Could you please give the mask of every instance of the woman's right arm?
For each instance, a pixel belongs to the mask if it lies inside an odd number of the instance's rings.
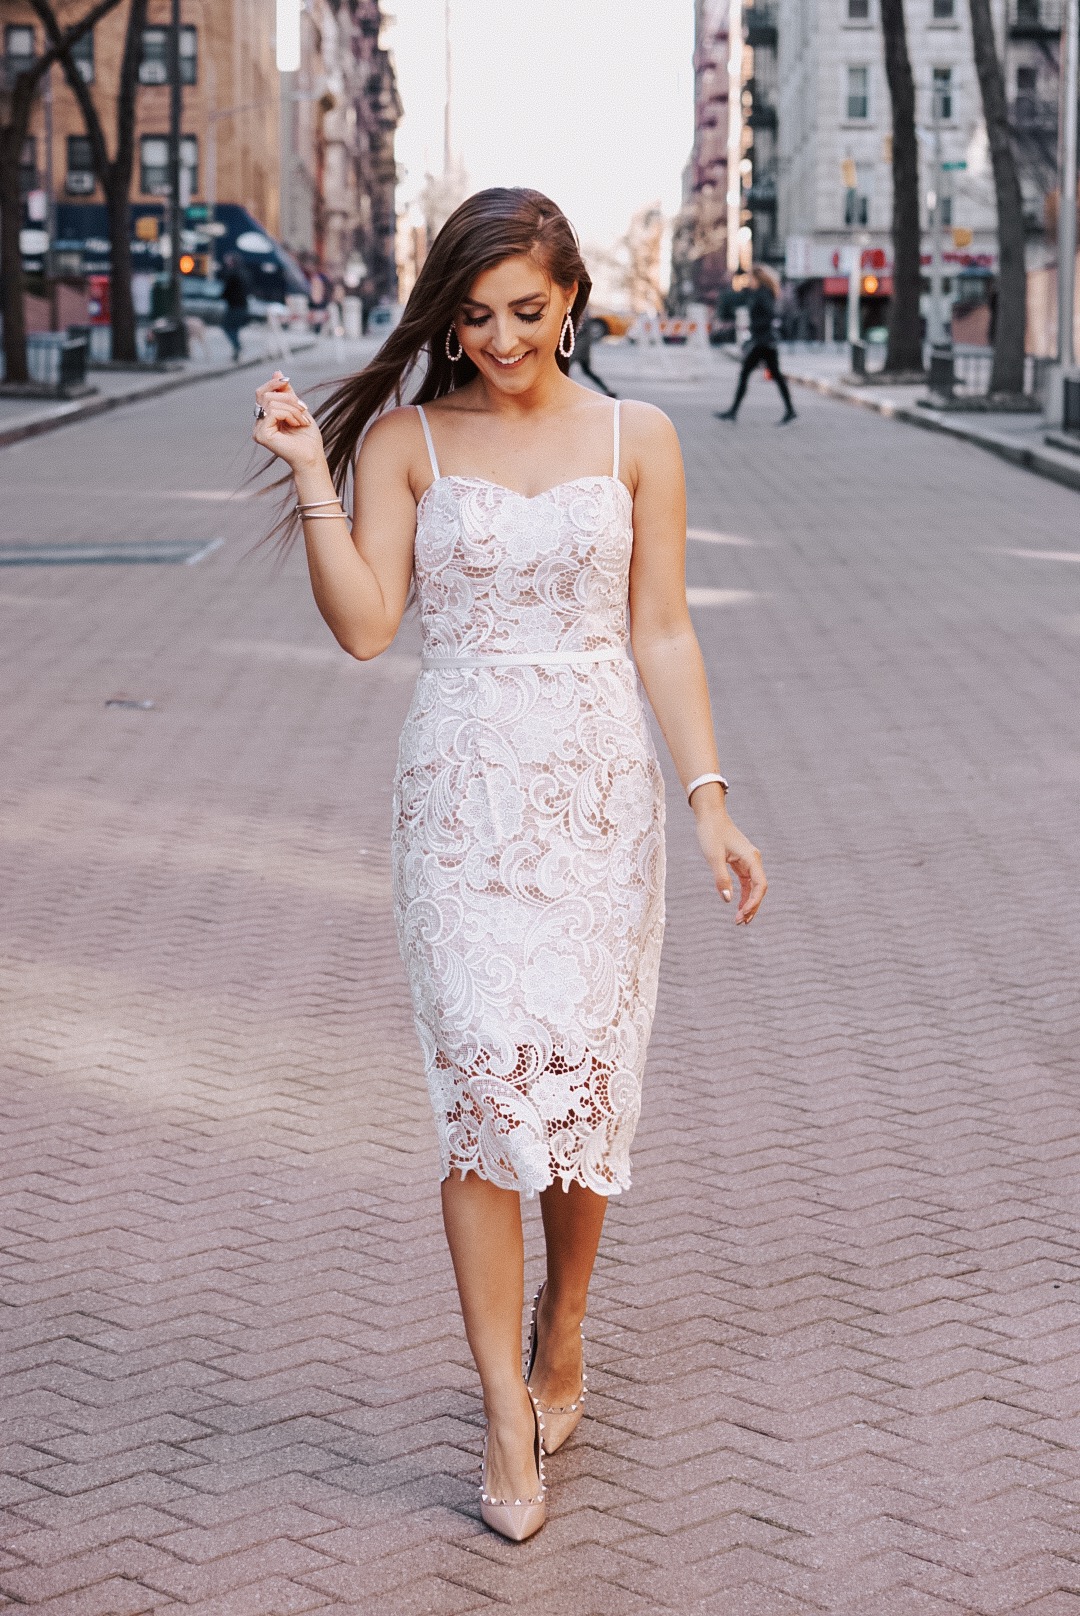
[[[367,435],[356,468],[352,534],[344,518],[328,519],[337,498],[317,424],[283,376],[278,373],[255,394],[266,415],[255,424],[254,439],[286,462],[292,470],[299,504],[319,506],[317,514],[302,521],[313,595],[319,610],[340,645],[360,661],[375,657],[390,645],[400,624],[411,584],[417,505],[408,474],[415,428],[406,409],[395,410],[379,420]]]

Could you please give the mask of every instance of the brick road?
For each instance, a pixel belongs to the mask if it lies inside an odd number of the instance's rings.
[[[236,376],[3,451],[5,542],[222,535],[228,542],[201,565],[0,569],[4,674],[2,812],[4,1519],[0,1604],[64,1616],[274,1616],[329,1609],[394,1616],[515,1610],[542,1616],[1080,1614],[1080,1306],[1076,1169],[1080,822],[1078,497],[966,447],[802,394],[798,426],[775,431],[776,397],[758,380],[735,429],[712,421],[708,388],[652,385],[684,436],[694,526],[739,542],[694,541],[689,572],[738,816],[765,849],[773,889],[757,929],[737,933],[709,893],[677,793],[670,797],[669,935],[632,1192],[612,1206],[587,1329],[593,1393],[582,1432],[552,1464],[551,1520],[537,1540],[515,1548],[485,1533],[476,1514],[481,1415],[440,1232],[433,1139],[390,916],[387,835],[394,740],[416,669],[416,624],[374,665],[351,664],[317,620],[298,557],[279,568],[245,553],[262,520],[257,504],[211,497],[235,487],[245,466],[250,379]],[[530,1279],[539,1272],[536,1206],[529,1209]],[[154,700],[152,711],[105,707],[114,697]]]

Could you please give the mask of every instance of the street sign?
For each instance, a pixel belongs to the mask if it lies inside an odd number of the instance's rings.
[[[943,161],[940,166],[942,171],[949,172],[965,171],[967,167],[966,160]]]

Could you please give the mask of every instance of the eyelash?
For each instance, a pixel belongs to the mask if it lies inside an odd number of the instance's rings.
[[[542,319],[544,311],[534,313],[519,313],[517,317],[522,321],[529,324],[536,323]],[[463,316],[463,324],[472,327],[477,327],[486,323],[490,316],[486,315],[478,318]]]

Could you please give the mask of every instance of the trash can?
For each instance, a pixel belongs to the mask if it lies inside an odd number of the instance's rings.
[[[85,334],[73,336],[65,332],[30,333],[27,337],[27,362],[30,379],[39,385],[60,390],[85,385],[88,353],[88,343]]]
[[[182,322],[171,318],[160,318],[153,321],[151,328],[156,361],[182,360],[188,357],[187,338],[186,328]]]
[[[1066,376],[1063,381],[1063,427],[1065,431],[1074,434],[1080,434],[1080,378],[1073,378]]]

